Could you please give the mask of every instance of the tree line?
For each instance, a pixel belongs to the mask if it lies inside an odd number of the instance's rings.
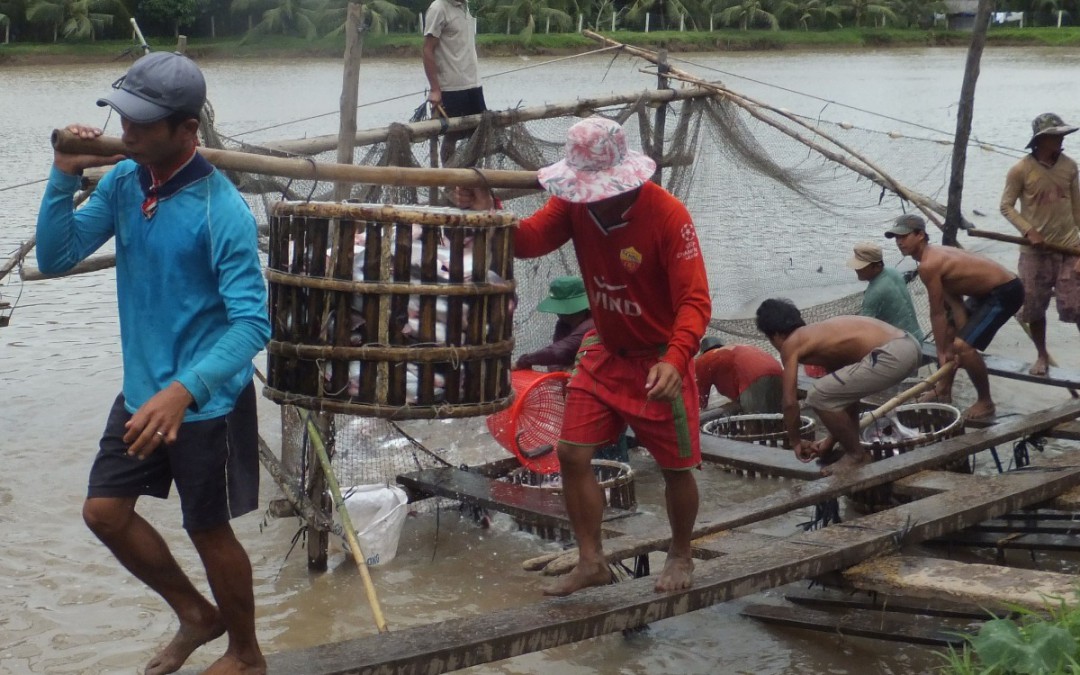
[[[703,31],[724,28],[747,30],[826,30],[838,28],[883,26],[929,28],[946,9],[944,0],[472,0],[469,5],[477,19],[479,33],[512,33],[527,36],[542,32],[570,32],[582,27],[598,30],[676,30]],[[250,37],[264,34],[297,36],[308,39],[331,37],[343,31],[347,0],[0,0],[0,36],[19,42],[86,41],[129,37],[129,17],[136,17],[145,36],[188,35],[194,37]],[[365,25],[374,33],[420,33],[422,14],[430,0],[370,0],[365,3]],[[1080,9],[1080,0],[998,0],[998,11],[1025,12],[1027,25],[1056,25],[1059,10],[1067,13],[1069,24]]]

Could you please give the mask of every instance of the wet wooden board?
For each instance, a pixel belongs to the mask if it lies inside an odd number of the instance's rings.
[[[907,614],[949,619],[957,619],[971,621],[981,621],[990,617],[986,611],[975,610],[947,609],[935,606],[927,606],[923,604],[911,604],[908,599],[899,599],[875,594],[875,600],[853,598],[849,595],[843,598],[814,595],[785,594],[784,599],[793,604],[817,608],[848,609],[857,609]],[[932,601],[937,602],[937,597]]]
[[[1063,553],[1080,551],[1080,541],[1075,534],[1036,534],[991,532],[967,530],[953,534],[931,543],[949,547],[993,548],[998,550],[1000,556],[1003,550],[1043,551]]]
[[[845,523],[782,540],[782,545],[738,551],[698,564],[692,589],[657,595],[649,577],[583,591],[566,598],[544,600],[524,607],[488,612],[483,615],[375,634],[329,645],[268,655],[269,672],[296,675],[333,675],[389,673],[433,675],[634,628],[760,591],[848,567],[867,558],[896,551],[901,545],[923,541],[1041,501],[1080,482],[1080,467],[1070,465],[1071,459],[1056,458],[1047,471],[1003,475],[999,490],[991,495],[980,489],[959,489]]]
[[[1006,443],[1074,418],[1080,413],[1080,401],[1072,400],[1059,405],[1021,418],[946,440],[863,466],[848,473],[798,484],[762,497],[714,511],[700,514],[693,534],[695,538],[779,516],[796,509],[814,505],[833,498],[892,482],[920,471],[937,467],[970,454]],[[666,550],[670,544],[670,536],[650,538],[630,537],[613,538],[605,542],[605,552],[610,563],[658,550]],[[545,559],[542,566],[536,566],[546,575],[566,574],[577,562],[577,550],[572,549],[552,560]]]
[[[983,354],[983,358],[990,375],[1016,380],[1030,382],[1052,386],[1071,388],[1080,388],[1080,372],[1055,366],[1049,366],[1047,376],[1034,376],[1028,372],[1033,364],[991,354]],[[923,343],[922,348],[924,363],[937,363],[937,356],[935,344],[930,343]]]
[[[946,628],[915,619],[908,615],[888,614],[880,610],[851,609],[839,614],[791,606],[756,604],[742,609],[740,614],[766,623],[788,627],[847,636],[859,637],[940,647],[961,645],[964,641],[963,632],[955,628]]]
[[[466,471],[453,467],[441,467],[400,475],[396,479],[411,492],[449,498],[484,507],[531,523],[569,527],[569,520],[562,495],[551,490],[519,485],[491,478],[474,471]],[[635,513],[629,510],[606,508],[604,514],[605,521],[621,518]]]
[[[961,486],[983,482],[991,477],[987,476],[939,471],[925,471],[900,479],[893,484],[893,491],[898,494],[918,498],[957,488]],[[1055,497],[1052,502],[1053,507],[1065,511],[1080,511],[1080,488],[1073,488]]]
[[[1007,610],[1010,604],[1036,610],[1046,609],[1047,598],[1062,599],[1068,603],[1076,603],[1075,586],[1079,578],[1073,575],[982,564],[969,564],[947,560],[908,556],[890,556],[865,562],[845,570],[843,574],[856,588],[909,598],[948,600],[993,609]]]
[[[814,480],[821,477],[820,468],[816,464],[799,462],[792,451],[719,437],[702,433],[701,438],[702,460],[741,471],[802,480]]]

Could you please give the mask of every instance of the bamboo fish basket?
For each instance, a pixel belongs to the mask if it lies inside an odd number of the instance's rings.
[[[404,207],[369,204],[301,202],[279,202],[270,214],[270,247],[267,271],[272,337],[268,347],[268,376],[265,394],[274,401],[318,411],[396,419],[453,418],[492,414],[509,406],[512,396],[509,375],[513,348],[512,315],[515,298],[513,271],[513,214],[414,206]]]

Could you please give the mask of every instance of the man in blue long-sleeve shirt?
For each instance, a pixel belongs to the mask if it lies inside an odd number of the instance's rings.
[[[65,272],[114,237],[117,263],[116,275],[123,361],[123,389],[112,407],[90,475],[83,516],[88,526],[128,570],[164,598],[179,618],[180,627],[174,639],[149,661],[145,673],[156,675],[177,671],[195,649],[227,632],[228,650],[207,672],[265,674],[266,666],[256,638],[251,563],[228,522],[258,506],[258,439],[252,360],[270,337],[254,217],[233,185],[196,152],[199,115],[205,101],[205,81],[194,63],[179,54],[153,53],[137,61],[99,104],[120,114],[126,158],[56,153],[37,223],[37,255],[40,268],[47,273]],[[162,537],[135,509],[139,496],[167,497],[173,482],[180,497],[183,524],[203,562],[215,603],[200,594],[178,565]],[[74,212],[72,199],[83,169],[114,164],[83,208]],[[101,135],[100,129],[75,124],[67,128],[86,140]]]

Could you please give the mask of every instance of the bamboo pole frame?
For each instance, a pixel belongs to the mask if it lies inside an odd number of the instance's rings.
[[[287,159],[241,152],[199,147],[200,154],[219,169],[298,179],[346,183],[360,183],[405,186],[485,187],[540,190],[535,171],[523,171],[478,169],[448,169],[358,166],[316,162],[303,159]],[[103,136],[94,139],[81,139],[65,129],[57,129],[52,132],[52,143],[55,150],[66,153],[110,156],[127,153],[120,138]]]

